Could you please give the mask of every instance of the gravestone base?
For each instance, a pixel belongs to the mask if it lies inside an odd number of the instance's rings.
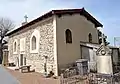
[[[105,74],[109,74],[113,75],[113,71],[112,64],[111,56],[107,55],[104,56],[100,55],[102,56],[97,56],[97,72],[100,73]]]

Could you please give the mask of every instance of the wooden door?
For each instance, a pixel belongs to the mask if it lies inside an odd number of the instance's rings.
[[[23,54],[20,54],[20,66],[23,66]]]

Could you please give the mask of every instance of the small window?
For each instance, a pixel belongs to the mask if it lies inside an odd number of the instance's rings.
[[[68,28],[65,33],[66,33],[66,43],[72,43],[72,34],[70,30]]]
[[[93,34],[89,33],[88,38],[89,38],[89,42],[92,43],[92,35]]]
[[[32,50],[35,50],[36,48],[36,37],[34,35],[32,38]]]
[[[14,44],[14,51],[15,53],[17,48],[15,47],[17,47],[17,43],[15,41]]]

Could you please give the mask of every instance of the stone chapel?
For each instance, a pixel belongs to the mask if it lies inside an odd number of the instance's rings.
[[[66,65],[75,61],[81,58],[81,51],[80,42],[98,43],[98,33],[97,29],[98,27],[102,27],[103,25],[98,21],[83,8],[81,9],[69,9],[57,10],[53,10],[41,16],[34,20],[24,24],[20,27],[10,31],[7,34],[7,36],[9,36],[8,48],[9,52],[9,62],[13,62],[18,66],[26,65],[30,65],[32,66],[31,68],[35,69],[36,72],[44,73],[44,63],[46,62],[47,69],[47,73],[49,73],[49,71],[53,71],[54,72],[56,76],[60,74],[60,69],[65,67]]]

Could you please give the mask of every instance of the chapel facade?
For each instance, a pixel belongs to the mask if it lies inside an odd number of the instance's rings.
[[[75,61],[81,58],[81,53],[80,44],[81,40],[83,42],[98,43],[98,36],[97,27],[102,27],[103,25],[99,22],[92,16],[83,8],[81,9],[69,9],[57,10],[53,10],[43,15],[32,21],[25,24],[18,28],[8,32],[7,34],[9,37],[8,47],[9,53],[9,62],[14,62],[17,66],[28,65],[32,65],[31,69],[32,68],[36,70],[35,71],[42,73],[44,73],[45,69],[44,65],[46,61],[47,71],[48,72],[52,71],[56,74],[54,75],[59,75],[60,73],[60,69],[65,67],[66,65]]]

